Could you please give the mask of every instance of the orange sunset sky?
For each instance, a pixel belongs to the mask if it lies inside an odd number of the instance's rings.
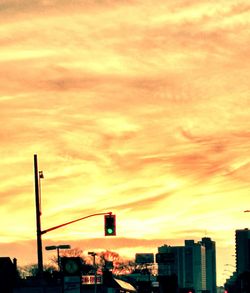
[[[199,240],[206,235],[216,241],[218,284],[223,284],[226,278],[225,264],[234,264],[234,230],[250,227],[250,214],[242,212],[250,207],[250,100],[249,96],[250,64],[250,5],[248,0],[167,0],[87,0],[83,1],[55,0],[0,0],[0,157],[0,220],[0,256],[17,257],[19,265],[36,262],[36,234],[33,157],[38,154],[39,170],[43,170],[45,178],[42,182],[42,229],[47,228],[94,213],[110,211],[117,215],[117,237],[104,237],[103,216],[91,218],[43,235],[43,245],[64,244],[82,248],[84,252],[110,250],[131,258],[138,252],[157,252],[157,247],[164,244],[183,245],[185,239]],[[54,253],[44,251],[44,260]]]

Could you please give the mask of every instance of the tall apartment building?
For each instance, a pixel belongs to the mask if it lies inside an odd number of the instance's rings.
[[[196,292],[202,292],[202,290],[206,291],[206,250],[204,246],[200,243],[195,243],[194,240],[185,240],[185,287],[192,288],[194,288]]]
[[[200,243],[205,247],[206,253],[206,286],[210,293],[217,293],[216,271],[216,248],[215,241],[212,241],[211,238],[205,237],[204,237]]]
[[[158,247],[158,275],[161,276],[165,276],[176,275],[178,279],[178,287],[180,288],[184,288],[185,286],[185,250],[183,246],[169,246],[165,245],[161,247]]]
[[[236,254],[236,269],[237,275],[238,275],[246,271],[250,271],[250,230],[246,228],[247,229],[236,230],[235,234]]]
[[[215,290],[216,290],[216,283],[215,244],[210,238],[204,238],[201,242],[195,243],[194,240],[185,240],[185,246],[175,246],[173,247],[165,245],[161,247],[158,247],[158,253],[156,258],[158,265],[158,276],[169,276],[175,274],[178,278],[178,284],[179,288],[193,288],[197,292],[201,292],[209,289],[211,293],[216,293],[213,289],[207,288],[207,277],[208,279],[208,283],[211,287],[215,286]],[[208,268],[208,273],[206,273],[206,268]],[[208,256],[206,259],[206,253],[207,252]]]

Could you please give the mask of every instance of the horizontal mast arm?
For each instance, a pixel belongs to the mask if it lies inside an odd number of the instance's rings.
[[[107,215],[107,214],[111,215],[113,213],[111,212],[104,212],[102,213],[98,213],[89,215],[75,220],[73,220],[69,222],[67,222],[63,224],[55,226],[45,230],[41,231],[41,235],[54,230],[65,226],[82,220],[92,217],[100,215]]]

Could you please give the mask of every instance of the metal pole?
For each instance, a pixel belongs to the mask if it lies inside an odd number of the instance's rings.
[[[94,293],[98,292],[97,291],[97,269],[95,259],[96,253],[94,253],[93,256],[93,262],[95,270],[95,278],[94,289]]]
[[[35,193],[36,213],[36,218],[37,238],[37,247],[38,267],[38,275],[41,276],[42,276],[43,272],[43,265],[42,246],[42,239],[41,226],[41,222],[40,197],[40,193],[39,180],[38,167],[37,156],[35,153],[34,158],[34,169],[35,189]]]
[[[56,247],[57,251],[57,257],[58,267],[59,271],[61,271],[60,262],[60,256],[59,252],[60,248],[59,246]]]
[[[93,256],[93,260],[94,274],[94,293],[97,293],[97,269],[96,262],[95,258],[97,254],[94,252],[88,252],[89,255]]]

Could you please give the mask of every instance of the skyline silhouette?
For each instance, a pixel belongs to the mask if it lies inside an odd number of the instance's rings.
[[[104,238],[103,218],[89,219],[44,235],[43,240],[44,245],[65,243],[84,249],[109,249],[117,251],[121,255],[133,257],[137,252],[156,252],[157,247],[163,245],[181,245],[184,239],[198,240],[206,236],[210,237],[216,242],[218,284],[223,284],[226,278],[223,274],[225,264],[234,264],[235,229],[249,228],[250,214],[243,211],[249,209],[250,172],[249,65],[250,54],[248,49],[250,8],[247,0],[236,1],[220,0],[213,3],[208,0],[181,1],[143,0],[119,1],[112,0],[94,1],[47,1],[39,0],[34,2],[13,0],[0,4],[0,113],[1,119],[0,136],[1,140],[0,149],[0,220],[0,254],[18,258],[19,262],[36,260],[36,238],[33,154],[39,154],[39,170],[43,171],[44,178],[41,183],[42,230],[91,214],[110,211],[117,216],[117,236],[111,239]]]

